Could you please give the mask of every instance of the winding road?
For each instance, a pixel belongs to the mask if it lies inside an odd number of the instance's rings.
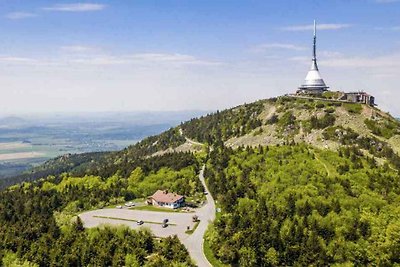
[[[197,228],[193,234],[182,240],[182,242],[188,250],[191,257],[195,262],[197,266],[201,267],[212,266],[208,261],[203,251],[204,235],[209,225],[215,218],[216,211],[215,204],[214,200],[207,188],[204,177],[204,171],[205,167],[204,165],[199,174],[199,178],[203,185],[207,193],[206,197],[207,201],[206,205],[196,211],[196,214],[199,216],[200,222]]]
[[[147,227],[153,232],[155,236],[161,237],[165,237],[173,235],[177,235],[188,251],[197,266],[202,267],[212,266],[208,261],[203,251],[204,235],[210,223],[215,219],[216,211],[214,200],[208,190],[205,182],[204,175],[205,164],[199,174],[199,178],[205,188],[206,196],[206,203],[200,208],[196,209],[195,213],[198,217],[200,221],[195,231],[190,235],[185,233],[187,226],[194,227],[195,224],[192,220],[193,213],[176,213],[152,211],[132,210],[125,208],[120,209],[114,208],[93,210],[85,212],[79,215],[83,222],[86,228],[97,227],[102,224],[121,225],[126,225],[133,229],[138,229],[142,227]],[[169,225],[166,229],[161,227],[161,223],[164,218],[169,218]],[[138,219],[145,222],[143,226],[137,224]]]

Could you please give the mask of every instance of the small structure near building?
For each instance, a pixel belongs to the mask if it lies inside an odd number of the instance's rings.
[[[375,100],[374,96],[362,91],[358,91],[360,92],[354,92],[344,93],[344,94],[341,99],[342,100],[346,100],[351,102],[358,103],[366,104],[371,106],[375,106]]]
[[[158,190],[148,199],[148,203],[154,205],[154,206],[165,207],[175,209],[181,207],[185,205],[185,200],[184,196],[179,195],[175,193],[171,193],[166,190]]]

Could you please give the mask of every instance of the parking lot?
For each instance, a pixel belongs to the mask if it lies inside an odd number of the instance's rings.
[[[79,215],[83,222],[85,227],[96,227],[102,224],[119,225],[123,224],[135,229],[142,227],[146,227],[150,228],[154,235],[160,237],[166,237],[172,235],[177,235],[181,240],[188,236],[185,232],[189,225],[191,230],[195,223],[192,222],[192,216],[196,213],[179,213],[148,211],[123,209],[111,208],[109,209],[102,209],[85,212]],[[168,225],[165,229],[161,226],[164,219],[169,219]],[[139,226],[136,221],[140,221],[138,220],[144,221],[144,224]]]

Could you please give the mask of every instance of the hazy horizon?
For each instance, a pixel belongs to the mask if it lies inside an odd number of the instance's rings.
[[[294,92],[303,81],[311,62],[312,38],[312,23],[315,18],[318,24],[317,53],[321,74],[331,90],[357,91],[364,90],[374,95],[380,108],[396,116],[400,116],[400,107],[397,100],[400,95],[397,86],[400,75],[400,18],[398,14],[400,2],[395,0],[333,1],[316,2],[311,0],[301,1],[198,1],[118,1],[94,0],[90,2],[64,1],[58,3],[48,0],[26,1],[12,1],[3,3],[0,8],[0,19],[2,23],[0,50],[0,114],[67,112],[103,112],[193,110],[219,110],[241,104]]]

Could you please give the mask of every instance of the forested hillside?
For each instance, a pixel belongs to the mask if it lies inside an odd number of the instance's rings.
[[[102,207],[149,195],[159,188],[169,189],[180,194],[192,196],[204,191],[197,177],[201,165],[206,164],[205,178],[221,212],[207,235],[206,242],[217,261],[234,266],[325,266],[334,264],[345,266],[391,266],[400,262],[400,209],[400,122],[377,108],[359,104],[344,103],[331,100],[299,99],[285,96],[251,103],[190,120],[157,136],[152,136],[121,151],[63,156],[50,161],[17,179],[32,182],[16,185],[0,193],[0,248],[3,261],[29,261],[43,266],[77,260],[83,265],[96,265],[101,262],[116,266],[133,261],[132,266],[168,266],[166,262],[191,265],[187,252],[176,239],[168,239],[159,244],[143,232],[132,232],[126,229],[102,229],[82,230],[79,221],[70,224],[77,212]],[[180,151],[185,144],[200,142],[201,150]],[[122,239],[126,238],[136,245],[128,249]],[[62,251],[64,244],[72,244],[66,251]],[[79,258],[73,258],[74,252],[79,251]],[[48,242],[50,251],[43,249]]]
[[[111,176],[97,176],[93,175],[75,176],[71,173],[48,177],[34,182],[14,186],[0,193],[0,261],[5,265],[11,262],[15,264],[30,263],[44,266],[171,266],[177,263],[185,263],[187,267],[192,265],[190,258],[186,250],[176,237],[165,239],[160,243],[155,240],[150,232],[144,231],[135,231],[124,228],[107,228],[84,230],[81,221],[74,216],[81,211],[104,207],[111,204],[117,204],[136,198],[146,197],[162,187],[184,195],[191,196],[204,190],[197,176],[199,166],[196,158],[190,152],[144,159],[131,165],[124,165]]]
[[[400,245],[400,183],[399,170],[386,165],[379,166],[373,157],[365,157],[356,146],[344,147],[338,153],[314,148],[303,144],[293,144],[274,147],[242,148],[235,150],[222,147],[212,151],[206,173],[210,187],[222,210],[222,214],[215,222],[207,237],[215,256],[225,263],[247,266],[324,266],[335,264],[388,266],[400,261],[399,251]]]

